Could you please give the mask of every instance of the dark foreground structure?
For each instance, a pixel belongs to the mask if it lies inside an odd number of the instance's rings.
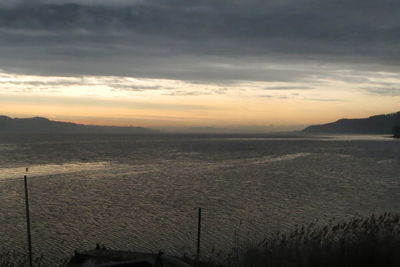
[[[157,254],[123,251],[111,250],[98,247],[94,250],[79,252],[75,252],[75,254],[67,264],[67,267],[80,267],[84,266],[103,267],[190,267],[192,266],[174,257],[165,255],[161,252]]]
[[[394,127],[393,132],[394,139],[395,138],[400,138],[400,125],[396,125],[398,126]]]

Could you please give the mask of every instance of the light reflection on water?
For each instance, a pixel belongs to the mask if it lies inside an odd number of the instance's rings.
[[[54,175],[64,174],[83,171],[98,170],[104,168],[108,166],[107,162],[87,162],[83,163],[79,162],[71,162],[73,163],[57,164],[48,164],[36,165],[24,167],[0,168],[0,181],[3,179],[11,179],[20,178],[26,175],[32,177]],[[26,168],[29,168],[27,173]]]
[[[96,242],[118,249],[132,249],[144,251],[156,251],[160,249],[177,254],[194,252],[196,233],[196,207],[203,207],[204,216],[203,233],[203,250],[205,254],[213,248],[220,249],[230,248],[233,244],[234,232],[238,233],[241,242],[262,238],[272,231],[290,229],[296,224],[308,223],[315,220],[324,221],[334,216],[341,219],[356,215],[384,211],[400,211],[400,142],[389,140],[381,143],[381,138],[364,140],[350,139],[325,141],[309,138],[289,139],[237,138],[218,136],[219,141],[213,136],[165,136],[149,137],[112,135],[108,136],[71,135],[62,137],[42,136],[0,136],[0,147],[13,147],[4,153],[0,150],[0,250],[11,248],[25,249],[25,228],[22,177],[25,173],[25,167],[29,167],[29,179],[34,249],[36,253],[43,253],[58,258],[68,255],[75,249],[93,248]]]

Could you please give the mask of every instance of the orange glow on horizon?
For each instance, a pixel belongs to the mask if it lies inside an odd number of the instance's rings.
[[[82,80],[96,85],[78,84],[82,79],[63,77],[61,83],[53,89],[42,87],[40,81],[34,90],[25,90],[24,79],[29,82],[42,80],[56,84],[59,77],[43,77],[0,73],[0,79],[4,79],[0,87],[0,114],[16,117],[26,117],[41,116],[54,120],[91,125],[120,126],[135,126],[159,128],[166,127],[255,127],[273,125],[278,126],[297,126],[328,122],[343,118],[357,118],[400,111],[400,96],[371,95],[360,90],[358,86],[368,86],[364,84],[356,84],[333,80],[329,80],[319,83],[320,88],[279,90],[267,88],[284,88],[289,84],[257,82],[241,82],[228,86],[195,84],[179,81],[152,79],[118,79],[120,87],[121,80],[131,86],[143,86],[149,90],[136,90],[114,89],[112,83],[117,78],[101,77],[88,77]],[[62,86],[66,78],[78,83],[76,86]],[[302,88],[303,84],[299,84],[297,88]],[[383,83],[386,77],[380,78]],[[386,78],[393,82],[393,78]]]

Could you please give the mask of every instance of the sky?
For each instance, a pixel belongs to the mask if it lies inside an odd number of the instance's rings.
[[[0,114],[16,117],[44,116],[50,119],[90,124],[136,126],[169,129],[208,127],[219,127],[252,131],[275,131],[301,128],[310,124],[329,122],[341,118],[354,118],[400,111],[400,1],[396,0],[142,0],[1,0],[0,5]]]

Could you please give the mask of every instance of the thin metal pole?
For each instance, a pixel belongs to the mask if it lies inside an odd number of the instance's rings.
[[[197,262],[199,261],[200,257],[200,249],[201,233],[201,217],[202,209],[200,208],[198,208],[198,225],[197,242],[197,253],[196,258]]]
[[[27,181],[27,177],[25,174],[24,179],[25,195],[26,213],[27,234],[28,243],[29,255],[29,266],[32,267],[33,267],[32,245],[31,234],[30,216],[29,205],[28,185]]]

